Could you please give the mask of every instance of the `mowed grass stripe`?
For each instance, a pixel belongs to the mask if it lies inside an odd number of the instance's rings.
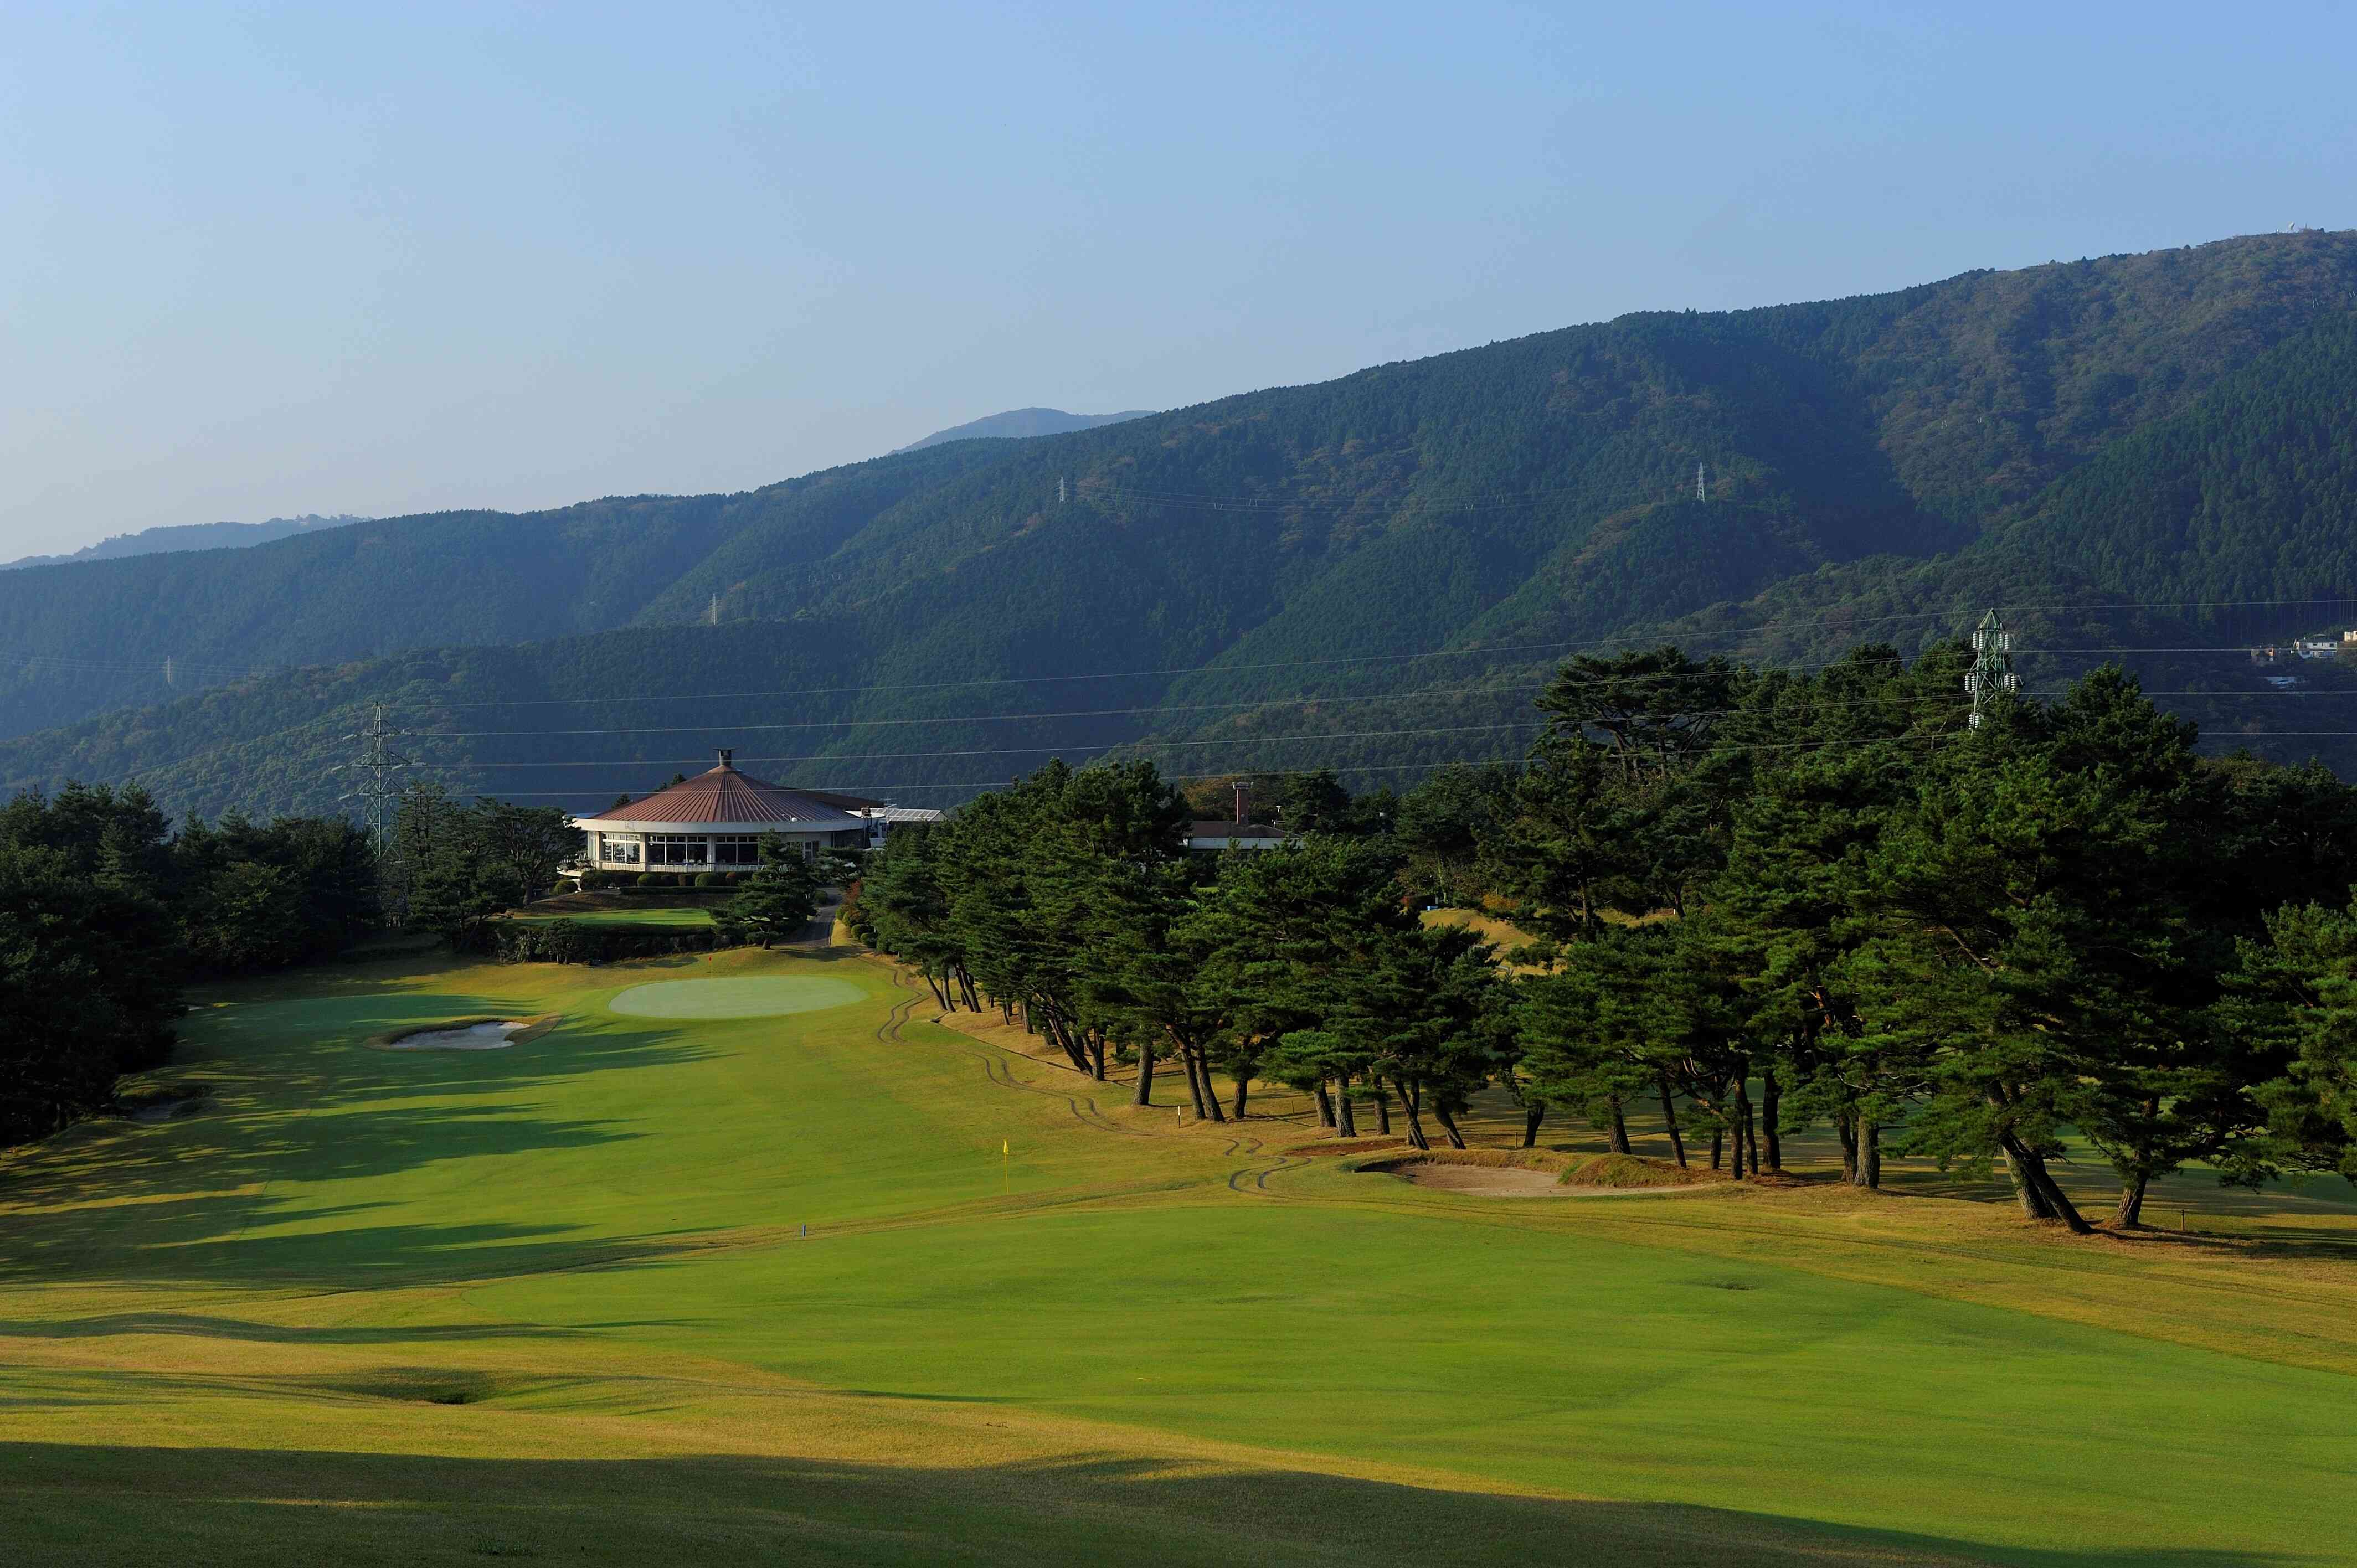
[[[1189,1531],[1208,1527],[1151,1487],[1077,1495],[1066,1472],[1025,1509],[1021,1476],[990,1471],[981,1455],[1060,1453],[1043,1434],[1078,1431],[1135,1457],[1210,1443],[1323,1526],[1210,1530],[1223,1551],[1269,1561],[1446,1561],[1463,1545],[1411,1532],[1372,1542],[1302,1477],[1415,1473],[1435,1498],[1494,1487],[1712,1506],[1746,1519],[1630,1508],[1522,1542],[1567,1562],[1673,1561],[1683,1517],[1725,1562],[1985,1559],[2039,1564],[2348,1559],[2334,1434],[2357,1385],[2330,1370],[2278,1366],[2202,1349],[2202,1293],[2136,1258],[2062,1253],[1985,1210],[1950,1203],[1721,1197],[1517,1204],[1425,1193],[1321,1161],[1243,1187],[1304,1131],[1286,1122],[1187,1132],[1107,1089],[893,1011],[911,995],[884,967],[850,958],[736,951],[600,969],[397,964],[219,993],[171,1074],[211,1084],[214,1108],[183,1122],[98,1129],[15,1156],[0,1184],[0,1360],[16,1379],[66,1380],[0,1410],[0,1436],[38,1444],[49,1520],[149,1520],[171,1490],[135,1496],[119,1479],[135,1453],[218,1498],[209,1452],[312,1476],[310,1496],[378,1478],[420,1522],[385,1536],[432,1556],[468,1475],[531,1460],[558,1541],[608,1561],[669,1530],[714,1562],[754,1541],[834,1540],[851,1561],[938,1560],[952,1547],[1009,1562],[1027,1518],[1039,1561],[1146,1549],[1092,1509],[1139,1507]],[[966,1498],[910,1541],[797,1534],[774,1498],[708,1541],[664,1499],[601,1493],[596,1459],[681,1419],[703,1458],[774,1453],[777,1418],[695,1388],[855,1390],[873,1453],[836,1453],[878,1510]],[[768,1018],[631,1020],[606,1004],[629,986],[706,977],[824,979],[856,990],[852,1005]],[[565,1026],[506,1052],[393,1056],[360,1043],[395,1025],[546,1012]],[[2061,1272],[2093,1302],[2115,1297],[2122,1333],[1950,1298]],[[972,1464],[907,1462],[894,1437],[939,1436],[952,1412]],[[654,1468],[612,1487],[673,1485],[726,1512],[718,1472]],[[251,1503],[221,1501],[194,1552],[240,1540]],[[2320,1264],[2299,1278],[2325,1302],[2350,1300],[2346,1270]],[[268,1459],[299,1425],[302,1450],[353,1450],[333,1463]],[[204,1434],[185,1463],[152,1454],[163,1428]],[[420,1466],[451,1452],[490,1469]],[[436,1405],[436,1378],[472,1402]],[[2346,1328],[2316,1336],[2328,1365]]]

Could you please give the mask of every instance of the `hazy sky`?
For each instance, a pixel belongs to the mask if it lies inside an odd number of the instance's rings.
[[[0,559],[159,524],[318,511],[540,506],[617,492],[736,489],[878,453],[942,426],[1013,406],[1166,407],[1648,307],[1742,306],[1878,290],[1967,270],[2196,242],[2259,229],[2357,224],[2352,16],[2333,5],[1568,5],[941,6],[36,5],[0,5]]]

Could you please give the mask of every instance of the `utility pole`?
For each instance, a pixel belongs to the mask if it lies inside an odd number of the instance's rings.
[[[1972,671],[1965,676],[1965,689],[1973,696],[1969,727],[1978,729],[1984,723],[1984,707],[1992,693],[2012,693],[2019,689],[2019,678],[2011,666],[2012,633],[2005,628],[1994,607],[1987,612],[1971,638],[1976,656]]]
[[[173,657],[167,655],[163,667],[163,674],[168,687],[176,687],[175,669]]]
[[[1695,476],[1696,498],[1698,501],[1707,503],[1707,492],[1705,465],[1697,461]]]
[[[711,596],[708,617],[708,624],[716,627],[718,617],[718,596],[716,591]]]
[[[1059,480],[1058,502],[1060,507],[1067,501],[1068,497],[1067,478],[1060,476]]]
[[[385,703],[375,703],[367,727],[342,738],[361,743],[359,757],[343,768],[361,775],[358,788],[339,798],[342,801],[361,800],[379,855],[385,854],[392,802],[399,792],[393,781],[393,771],[411,765],[408,759],[391,751],[390,741],[407,733],[388,726]]]

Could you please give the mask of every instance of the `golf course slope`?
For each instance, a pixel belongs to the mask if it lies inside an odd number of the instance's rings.
[[[2199,1568],[2357,1562],[2357,1236],[2346,1206],[2294,1195],[2197,1214],[2199,1235],[2071,1240],[1944,1187],[1877,1196],[1805,1182],[1541,1203],[1428,1188],[1298,1152],[1318,1137],[1296,1100],[1271,1090],[1242,1124],[1180,1124],[1166,1081],[1153,1108],[1019,1050],[1020,1031],[948,1027],[891,968],[841,949],[657,960],[603,968],[472,965],[428,954],[203,993],[163,1083],[201,1086],[189,1114],[92,1124],[0,1158],[0,1563],[618,1563],[2020,1564],[2032,1568]],[[441,1021],[551,1016],[563,1022],[505,1050],[397,1052],[366,1042]]]

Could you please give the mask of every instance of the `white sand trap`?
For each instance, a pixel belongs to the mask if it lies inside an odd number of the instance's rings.
[[[867,992],[853,982],[820,976],[757,976],[653,983],[632,987],[617,994],[607,1005],[612,1013],[637,1017],[713,1020],[769,1016],[834,1008],[866,999]]]
[[[395,1050],[490,1050],[506,1048],[512,1043],[511,1036],[528,1026],[525,1021],[500,1021],[481,1023],[462,1027],[431,1030],[406,1036],[389,1043],[385,1048]]]

